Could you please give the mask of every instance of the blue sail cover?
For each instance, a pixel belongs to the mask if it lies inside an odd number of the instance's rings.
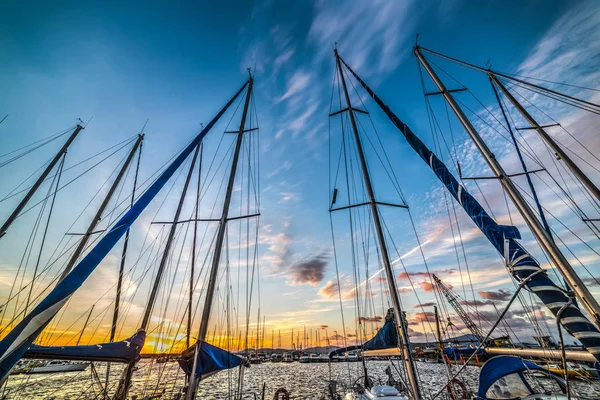
[[[477,399],[485,400],[489,389],[496,384],[504,390],[514,390],[523,389],[526,393],[508,393],[504,392],[503,395],[508,395],[512,394],[515,396],[507,397],[493,397],[494,399],[501,398],[519,398],[524,395],[529,395],[535,393],[523,375],[524,372],[533,371],[539,371],[548,372],[544,368],[532,362],[513,356],[498,356],[490,359],[484,364],[480,371],[479,383]],[[518,379],[502,382],[497,382],[508,376],[514,374]],[[564,384],[562,380],[554,378],[561,388],[564,394],[566,392]],[[547,375],[553,377],[552,373]]]
[[[362,345],[353,346],[337,349],[329,353],[330,358],[335,355],[346,353],[346,352],[360,349],[365,350],[378,350],[398,347],[398,334],[393,313],[393,309],[389,309],[385,319],[385,323],[383,327],[379,329],[375,336]]]
[[[248,84],[247,80],[242,87],[206,126],[176,158],[141,196],[136,202],[97,244],[49,294],[0,342],[0,382],[4,379],[16,363],[23,355],[51,320],[68,300],[71,296],[86,280],[153,199],[220,118]]]
[[[538,262],[516,241],[521,238],[517,228],[513,226],[503,226],[496,223],[476,200],[455,178],[444,164],[438,158],[390,109],[358,76],[342,59],[348,69],[380,107],[396,127],[404,136],[408,143],[427,164],[450,193],[459,203],[477,226],[496,249],[504,258],[508,270],[517,281],[522,281],[532,274],[542,269]],[[575,305],[571,305],[562,313],[560,322],[567,332],[580,341],[583,345],[600,362],[600,332]],[[550,310],[554,315],[570,301],[567,293],[553,282],[545,271],[530,279],[524,286],[536,295]]]
[[[23,356],[23,358],[36,359],[66,360],[87,361],[112,362],[121,362],[126,363],[139,360],[141,351],[145,341],[146,334],[144,330],[139,330],[136,334],[129,338],[118,342],[114,342],[99,344],[80,346],[40,346],[33,343]]]
[[[195,374],[196,378],[202,378],[219,371],[236,367],[244,363],[242,358],[227,351],[201,340],[198,353],[197,369]],[[178,361],[181,368],[188,376],[192,373],[197,344],[191,346],[182,353],[181,357]]]

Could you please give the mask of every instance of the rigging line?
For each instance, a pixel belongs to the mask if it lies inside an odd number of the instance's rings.
[[[0,168],[1,168],[12,163],[40,148],[53,141],[68,133],[69,132],[66,132],[62,134],[46,141],[21,153],[16,155],[9,159],[5,161],[0,162]],[[2,157],[1,155],[0,158]]]
[[[544,208],[545,212],[549,215],[566,229],[577,238],[580,242],[597,255],[600,256],[600,253],[592,247],[578,235],[566,225],[557,217],[551,213],[548,209]],[[532,197],[528,194],[526,194],[527,197]],[[553,232],[556,234],[555,230]]]
[[[37,234],[37,230],[44,212],[46,206],[44,203],[38,214],[34,223],[34,226],[29,235],[26,246],[18,266],[16,274],[15,273],[9,294],[9,299],[2,307],[2,316],[1,320],[3,321],[7,310],[9,301],[15,297],[19,298],[21,293],[28,285],[23,285],[25,270],[27,267],[29,256],[33,249],[33,243]],[[20,282],[20,288],[13,298],[13,295],[22,267],[23,269],[23,275]],[[4,327],[0,329],[0,334],[4,333],[4,330],[11,326],[11,325],[14,320],[17,305],[15,303],[15,309],[13,313],[13,320]]]
[[[455,98],[456,102],[458,103],[481,121],[485,125],[494,131],[502,138],[507,142],[512,144],[511,140],[503,134],[497,129],[489,123],[477,113],[464,103],[464,102],[457,98]],[[531,160],[537,164],[537,158],[533,155],[530,154],[528,149],[524,148],[523,151]],[[541,164],[540,167],[544,167]]]
[[[32,280],[25,307],[25,311],[24,314],[27,314],[27,310],[30,304],[31,294],[33,290],[33,282],[35,282],[45,243],[50,223],[51,218],[55,203],[56,197],[56,191],[51,201],[47,219],[41,241],[40,248],[35,266],[34,273]],[[62,159],[60,165],[58,169],[58,174],[55,180],[57,188],[60,184],[60,180],[62,175],[62,170],[66,156],[63,153]],[[52,184],[48,190],[52,190]]]
[[[536,205],[538,210],[539,216],[546,231],[550,234],[550,228],[544,214],[536,191],[530,176],[528,173],[527,167],[524,161],[519,147],[516,140],[512,129],[510,125],[509,120],[505,111],[506,106],[503,99],[501,98],[495,85],[492,80],[490,81],[501,111],[506,123],[506,126],[510,134],[515,146],[516,151],[520,161],[528,183],[531,193]],[[514,120],[513,123],[514,126]]]
[[[600,89],[598,89],[587,87],[576,85],[560,82],[544,79],[532,77],[509,73],[503,72],[503,74],[533,80],[565,86],[582,89],[593,91],[599,91],[600,93]]]
[[[358,288],[357,286],[359,281],[358,274],[358,253],[355,244],[355,239],[353,214],[352,209],[348,209],[351,244],[352,266],[354,284],[354,288],[356,295],[354,298],[356,307],[356,330],[359,335],[360,341],[364,342],[365,340],[362,329],[359,329],[361,325],[361,321],[359,317],[362,315],[360,306]],[[346,190],[349,201],[351,201],[351,187],[350,182],[355,182],[354,171],[352,160],[352,152],[349,157],[345,146],[350,146],[350,142],[344,141],[344,159],[346,183]],[[348,160],[350,163],[350,174],[348,171]],[[345,131],[342,132],[343,136],[345,136]]]
[[[392,269],[395,262],[400,262],[402,268],[406,274],[406,277],[419,304],[419,308],[421,309],[431,331],[433,329],[431,324],[427,316],[425,309],[422,305],[422,302],[416,290],[410,273],[409,273],[403,260],[404,257],[400,254],[397,246],[392,236],[389,228],[385,220],[382,220],[385,229],[388,234],[389,238],[398,258],[392,263]],[[439,299],[437,298],[437,294],[434,290],[434,295],[439,304]],[[396,279],[396,275],[394,272],[392,279]]]
[[[513,83],[512,87],[517,86],[548,98],[555,100],[559,102],[579,109],[585,111],[589,112],[593,114],[600,115],[600,111],[594,107],[590,107],[586,105],[581,105],[576,102],[568,100],[562,99],[558,96],[553,95],[536,89],[527,87],[518,83]]]
[[[124,161],[124,158],[117,166],[103,184],[98,190],[92,199],[86,206],[68,230],[70,230],[75,224],[89,206],[93,200],[111,178],[113,174],[117,171],[119,167]],[[64,235],[57,247],[50,257],[43,271],[46,275],[49,271],[49,268],[59,260],[66,253],[62,253],[56,260],[52,261],[53,258],[64,239]],[[97,241],[101,237],[97,237],[83,249],[84,252],[93,246]],[[110,222],[108,224],[109,226],[115,221],[110,218],[103,218],[103,220],[107,220]],[[111,211],[112,216],[116,208]],[[117,218],[121,215],[125,211],[122,211]],[[69,242],[65,243],[65,247],[67,246]],[[74,245],[70,248],[72,249]]]
[[[453,76],[447,72],[433,61],[428,60],[446,75],[456,82],[468,91],[468,92],[479,104],[496,122],[498,126],[502,127],[505,131],[510,132],[500,121],[492,111],[486,106],[483,103],[470,89],[460,82]],[[478,118],[485,124],[494,131],[511,144],[511,141],[493,126],[472,110],[463,102],[457,98],[453,96],[457,102],[467,109]],[[530,149],[523,152],[532,160],[541,166],[541,163],[537,159],[533,150]],[[531,150],[531,153],[528,151]],[[447,109],[447,103],[446,106]]]
[[[20,273],[21,275],[19,287],[23,288],[27,267],[29,264],[29,260],[33,251],[33,248],[43,216],[47,205],[47,200],[42,206],[37,216],[30,234],[24,251],[21,259],[11,287],[11,293],[13,292]],[[13,322],[17,319],[18,304],[20,300],[20,291],[19,291],[13,312],[12,320],[2,331],[11,326]],[[47,191],[51,192],[52,184]],[[4,319],[4,312],[3,317]]]
[[[441,127],[438,122],[435,126],[432,121],[435,117],[431,104],[425,93],[426,93],[421,64],[416,60],[420,78],[423,95],[426,106],[430,128],[434,144],[437,148],[443,163],[443,152],[441,151],[441,147],[439,143],[439,136],[444,137],[441,133]],[[442,191],[447,211],[449,224],[450,225],[458,268],[465,299],[467,298],[466,291],[466,287],[464,283],[461,263],[455,236],[453,223],[450,212],[447,195],[445,190]],[[448,110],[447,109],[447,104],[445,101],[446,107],[446,112],[449,126],[451,127]],[[454,160],[456,165],[458,166],[458,155],[455,149],[456,158]],[[449,148],[448,151],[451,159],[453,158],[452,153]],[[458,219],[455,211],[455,219],[458,227]],[[463,250],[463,254],[466,263],[466,254]],[[454,138],[452,134],[452,140],[454,145]],[[473,294],[473,299],[475,299],[474,292]]]
[[[366,133],[366,129],[362,125],[360,118],[356,118],[359,124],[365,133],[365,135],[369,141],[375,152],[381,164],[389,178],[392,184],[396,189],[403,202],[407,202],[403,196],[396,175],[384,146],[370,114],[367,114],[375,135],[378,140],[381,149],[384,155],[387,165],[383,161],[380,156],[370,138]],[[363,110],[367,110],[365,105],[355,86],[351,75],[346,72],[348,79],[362,106]],[[389,171],[391,171],[391,177]]]
[[[337,258],[337,252],[332,215],[333,214],[329,213],[330,227],[333,249],[334,262],[336,274],[338,296],[341,314],[342,327],[344,347],[348,347],[346,327],[343,304],[341,290],[341,286],[338,261]],[[336,79],[337,81],[339,106],[341,110],[341,89],[339,73],[336,67],[334,75],[334,81],[332,85],[332,98],[330,104],[329,115],[331,113]],[[341,167],[342,150],[340,147],[340,153],[338,159],[338,165],[334,182],[334,187],[337,182],[339,171]],[[330,155],[331,153],[331,118],[328,119],[329,125],[329,129],[328,131]],[[346,363],[349,382],[351,379],[351,375],[350,364]],[[342,134],[342,147],[344,147],[344,135]],[[342,131],[343,133],[343,124],[342,126]],[[331,192],[331,185],[330,187],[330,194]]]
[[[39,171],[46,168],[52,161],[53,157],[51,157],[41,165],[39,167],[23,180],[7,194],[1,199],[0,198],[0,202],[2,202],[6,199],[23,185],[30,179],[34,176],[36,176]],[[23,191],[28,190],[27,188]]]
[[[442,154],[442,160],[443,158],[443,153],[439,144],[439,136],[443,139],[451,158],[452,158],[452,154],[446,142],[442,133],[441,126],[438,121],[429,100],[425,95],[425,85],[423,77],[421,64],[417,62],[421,80],[421,85],[424,97],[426,102],[429,106],[428,112],[431,116],[430,123],[430,128],[434,137],[434,143],[436,142],[434,134],[438,136],[437,145],[440,154]],[[454,202],[450,201],[453,211],[460,243],[469,281],[473,300],[476,301],[476,299],[468,261],[458,217],[455,204]],[[467,297],[462,274],[462,270],[455,238],[454,234],[454,230],[450,213],[446,191],[443,190],[444,199],[447,207],[448,215],[456,253],[463,290],[465,295],[465,300]],[[443,102],[446,106],[446,113],[450,127],[451,127],[448,111],[447,102]],[[458,159],[456,158],[456,164],[458,167]],[[452,139],[454,144],[454,138],[452,134]],[[434,120],[435,125],[431,124]]]
[[[553,122],[559,125],[560,128],[564,131],[574,140],[589,154],[595,159],[600,162],[600,158],[599,158],[592,152],[575,136],[569,131],[561,124],[544,111],[529,100],[523,95],[517,91],[513,89],[512,93],[516,94],[519,97],[537,110]],[[577,156],[584,161],[586,161],[574,152],[567,147],[566,149],[569,149],[573,155]],[[506,89],[511,89],[510,87]]]
[[[420,47],[418,48],[448,60],[487,74],[491,72],[495,75],[506,78],[519,83],[524,84],[533,88],[540,90],[575,101],[595,107],[600,107],[600,105],[593,103],[580,99],[546,88],[513,77],[508,74],[506,74],[488,69],[483,68],[442,54],[426,48]]]
[[[71,180],[55,190],[55,193],[50,194],[53,195],[71,184],[89,172],[101,163],[125,147],[124,146],[112,153],[108,156],[83,172]],[[17,219],[21,217],[39,205],[40,203],[46,199],[42,199],[25,210],[20,213],[15,219]],[[0,200],[0,202],[2,201],[4,200]]]
[[[53,140],[75,129],[75,126],[73,126],[69,128],[51,135],[28,144],[14,150],[5,153],[0,155],[0,158],[2,158],[20,151],[44,141]]]
[[[64,168],[63,172],[66,172],[76,167],[101,155],[121,145],[121,147],[104,159],[99,162],[101,162],[105,160],[134,141],[135,137],[129,138],[106,149],[94,155],[72,165],[66,168]],[[31,189],[32,185],[17,192],[14,192],[22,185],[34,175],[38,171],[51,162],[49,160],[30,175],[16,187],[10,192],[0,200],[2,202]],[[51,179],[56,175],[48,175],[44,180],[44,182],[49,179]]]

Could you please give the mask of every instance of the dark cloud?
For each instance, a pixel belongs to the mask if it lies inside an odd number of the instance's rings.
[[[358,316],[358,321],[367,322],[380,322],[384,319],[380,316],[362,317],[363,316],[359,317]]]
[[[511,298],[512,294],[509,290],[505,289],[500,289],[496,291],[479,291],[478,294],[485,299],[491,300],[502,301],[507,301]]]
[[[418,325],[423,321],[435,322],[435,313],[433,312],[427,311],[425,312],[419,312],[415,313],[411,319],[409,321],[409,325]]]
[[[320,325],[320,329],[324,329],[328,328],[328,325]]]
[[[425,271],[419,271],[417,272],[401,272],[398,276],[399,279],[407,279],[410,277],[429,277],[429,273]],[[431,271],[431,274],[439,275],[443,274],[450,275],[448,274],[452,274],[457,270],[455,269],[445,269],[443,270],[439,270]]]
[[[600,283],[600,277],[592,277],[588,278],[582,278],[583,283],[587,286],[600,286],[599,281]]]
[[[493,300],[461,300],[458,302],[462,305],[464,305],[474,307],[478,307],[483,306],[492,305],[496,302]]]
[[[427,303],[418,304],[414,306],[414,308],[431,307],[437,304],[434,302],[425,302]]]
[[[325,270],[328,260],[328,256],[325,254],[321,254],[312,259],[307,260],[294,265],[289,269],[289,273],[292,285],[299,284],[297,285],[307,284],[314,286],[318,285],[324,278],[325,274]]]

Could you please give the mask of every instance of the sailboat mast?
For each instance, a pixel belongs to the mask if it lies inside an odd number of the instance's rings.
[[[76,346],[78,346],[81,340],[85,330],[89,322],[91,316],[93,312],[95,305],[96,304],[93,304],[88,314],[82,330],[78,339],[76,343]]]
[[[195,210],[194,227],[192,251],[189,286],[188,307],[186,341],[186,348],[190,347],[191,330],[192,322],[192,306],[194,286],[195,267],[196,257],[197,235],[197,231],[199,207],[200,198],[201,178],[203,148],[202,143],[200,146],[200,153],[198,177],[196,192],[196,203]]]
[[[539,135],[544,141],[566,165],[569,169],[576,177],[590,192],[599,202],[600,200],[600,190],[575,163],[545,130],[529,113],[517,99],[513,96],[496,76],[491,71],[488,75],[490,80],[498,87],[517,110],[539,134]]]
[[[227,226],[228,216],[235,180],[238,162],[241,151],[246,122],[253,88],[253,77],[250,75],[243,111],[237,136],[229,178],[224,201],[222,215],[220,220],[216,238],[214,252],[203,310],[196,349],[196,356],[201,342],[205,342],[207,333],[212,305],[218,276],[218,272]],[[191,400],[195,399],[198,383],[196,375],[198,357],[195,356],[192,370],[186,394],[186,399]]]
[[[51,171],[56,165],[64,154],[66,153],[68,148],[83,128],[84,127],[78,124],[73,132],[42,173],[21,201],[16,207],[11,214],[0,228],[0,238],[2,238],[6,233],[8,229],[19,215],[28,202],[39,188]]]
[[[125,162],[119,172],[102,203],[79,243],[78,246],[70,259],[61,276],[60,280],[64,279],[72,269],[87,245],[91,236],[94,232],[97,225],[100,221],[104,212],[110,201],[120,182],[128,168],[135,154],[143,139],[144,135],[140,134],[137,139]]]
[[[130,229],[128,229],[125,234],[119,270],[115,299],[115,305],[114,309],[109,342],[113,341],[115,336],[120,306],[120,302],[122,287],[122,283],[124,272],[126,258],[130,234]],[[139,146],[139,150],[135,175],[134,178],[130,207],[132,207],[135,201],[135,196],[138,176],[141,158],[142,145],[144,144],[140,140]]]
[[[390,260],[377,205],[358,130],[355,117],[354,111],[347,88],[345,78],[337,49],[334,49],[336,62],[342,85],[352,128],[357,148],[365,185],[378,241],[386,274],[393,306],[394,308],[394,317],[398,331],[399,343],[403,350],[407,373],[412,392],[412,398],[417,400],[421,398],[420,388],[417,378],[416,368],[409,345],[407,328],[404,320],[395,279]]]
[[[173,219],[159,266],[144,312],[143,318],[140,326],[140,330],[147,331],[152,312],[156,299],[164,271],[168,262],[173,241],[176,232],[179,219],[183,205],[198,155],[200,147],[200,142],[196,146],[190,167],[183,188],[175,215]],[[130,386],[133,370],[137,361],[133,361],[127,365],[125,369],[114,398],[120,400],[125,400]]]
[[[444,98],[467,132],[506,192],[526,222],[537,241],[559,270],[570,286],[581,304],[588,310],[593,317],[597,325],[600,325],[600,305],[591,294],[565,257],[539,221],[521,194],[517,189],[500,164],[471,123],[426,59],[422,55],[420,48],[416,47],[414,51],[417,58],[431,78]]]
[[[199,334],[199,341],[205,341],[208,328],[208,321],[213,300],[216,285],[218,268],[220,261],[227,225],[228,214],[231,201],[239,157],[241,150],[244,130],[250,102],[253,86],[253,78],[250,76],[243,112],[237,137],[236,145],[227,187],[223,209],[216,240],[215,249],[206,296],[206,300],[204,304]]]

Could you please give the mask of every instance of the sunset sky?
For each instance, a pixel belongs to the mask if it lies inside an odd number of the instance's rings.
[[[260,140],[261,217],[258,234],[261,322],[264,317],[265,346],[271,347],[271,332],[281,332],[283,347],[291,346],[291,330],[320,332],[322,346],[327,335],[338,344],[343,331],[350,342],[355,339],[357,317],[364,317],[370,334],[380,325],[388,302],[378,262],[372,262],[367,273],[361,264],[358,282],[353,281],[346,214],[333,216],[340,283],[338,288],[328,208],[335,161],[329,159],[329,138],[340,134],[339,120],[328,120],[335,66],[332,48],[336,42],[341,55],[427,145],[437,150],[427,114],[417,62],[411,52],[418,32],[420,45],[482,66],[489,61],[495,70],[594,88],[600,87],[600,12],[595,1],[441,1],[239,1],[210,2],[89,2],[61,1],[30,5],[13,1],[0,12],[0,120],[0,150],[3,154],[76,125],[78,117],[89,124],[68,151],[65,168],[134,136],[147,121],[139,182],[144,182],[194,137],[246,80],[248,66],[255,72],[255,94]],[[455,207],[471,278],[466,273],[465,258],[453,240],[444,191],[428,167],[418,158],[373,102],[358,89],[382,142],[411,213],[403,209],[383,212],[396,246],[390,250],[403,305],[408,315],[413,341],[432,340],[431,331],[422,323],[436,301],[424,265],[493,320],[515,288],[501,258],[456,203]],[[83,343],[106,341],[122,244],[118,244],[71,301],[53,329],[56,344],[74,342],[93,303],[97,305]],[[152,257],[139,255],[147,233],[159,238],[165,233],[149,222],[172,219],[185,171],[176,180],[171,193],[168,185],[133,227],[130,260],[142,259],[129,278],[125,315],[118,330],[120,339],[133,335],[144,307],[153,271],[134,282]],[[103,184],[126,153],[124,149],[58,194],[41,265],[45,265],[67,232],[81,232],[89,222],[100,198],[70,227]],[[565,252],[596,297],[600,290],[592,278],[600,275],[599,241],[541,179],[534,178],[543,205],[588,244],[582,244],[553,217],[549,224],[574,253]],[[483,106],[501,118],[486,76],[432,57],[433,61],[476,95],[481,104],[467,94],[456,95],[480,117],[468,113],[508,172],[522,171],[511,144],[484,124],[496,124]],[[0,243],[0,299],[7,300],[37,214],[35,209],[19,219]],[[570,130],[593,154],[600,152],[599,117],[530,94],[528,98]],[[463,182],[501,224],[519,226],[524,244],[545,268],[550,266],[512,205],[509,212],[498,183],[487,180],[478,183],[486,201],[473,181]],[[452,114],[448,116],[441,97],[431,100],[448,144],[452,133],[463,176],[487,176],[491,174]],[[60,146],[64,137],[9,165],[0,167],[0,200],[36,171]],[[153,324],[169,317],[174,324],[182,316],[179,306],[187,294],[185,273],[171,265],[155,310]],[[558,129],[551,132],[578,155],[577,161],[598,185],[597,160]],[[370,153],[377,197],[386,203],[403,201]],[[522,340],[531,341],[532,329],[518,303],[506,319]],[[373,290],[362,315],[357,315],[353,285]],[[205,156],[211,160],[227,121],[212,131],[205,144]],[[525,137],[552,174],[550,157],[534,134]],[[556,87],[599,103],[598,92],[571,87]],[[7,217],[21,196],[0,201],[0,222]],[[247,278],[237,272],[233,258],[230,267],[234,290],[245,287]],[[93,160],[65,172],[64,183],[93,165]],[[38,284],[41,291],[61,269],[57,262]],[[256,330],[258,293],[254,288],[250,332]],[[556,332],[550,313],[541,308],[535,313]],[[30,281],[39,248],[31,254],[25,282]],[[440,154],[457,176],[456,167],[444,145]],[[338,289],[342,296],[346,329],[342,325]],[[449,87],[461,87],[445,73],[442,77]],[[238,311],[238,330],[245,326],[245,313]],[[435,91],[432,82],[424,76],[425,91]],[[146,350],[157,344],[159,334],[155,331]],[[44,185],[32,205],[42,199],[49,186]],[[598,211],[582,205],[589,217],[597,217]],[[573,191],[576,202],[586,203],[583,194]],[[170,339],[181,339],[181,332],[167,332]],[[539,111],[535,113],[545,123],[552,122]],[[197,253],[204,260],[208,246]],[[575,255],[591,273],[578,266]],[[200,310],[192,330],[197,332]],[[189,195],[184,215],[190,214]],[[218,194],[216,183],[209,196]],[[189,250],[189,239],[180,245]]]

